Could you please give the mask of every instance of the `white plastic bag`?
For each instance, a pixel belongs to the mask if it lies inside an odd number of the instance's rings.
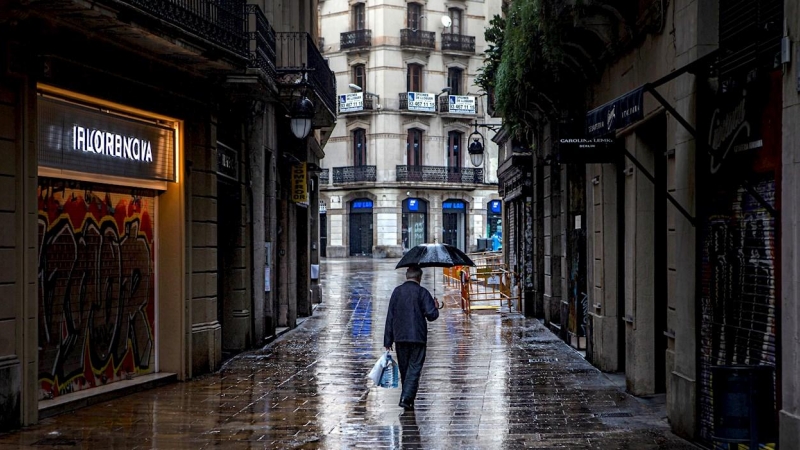
[[[378,360],[373,367],[368,376],[377,386],[387,388],[394,388],[398,387],[399,381],[399,368],[387,350]]]

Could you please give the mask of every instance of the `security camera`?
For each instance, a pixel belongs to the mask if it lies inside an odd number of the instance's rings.
[[[407,191],[407,194],[405,195],[410,196],[411,195],[410,191]]]

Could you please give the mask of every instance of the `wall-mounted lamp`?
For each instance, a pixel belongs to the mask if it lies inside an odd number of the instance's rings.
[[[483,135],[478,130],[477,120],[474,124],[475,130],[468,136],[468,142],[471,138],[472,140],[468,147],[468,151],[472,165],[478,167],[483,164],[484,156],[484,147],[483,143],[484,139]]]
[[[302,90],[300,95],[297,100],[293,103],[290,112],[290,126],[293,134],[299,139],[305,139],[311,131],[315,114],[315,108],[314,103],[307,97],[307,70],[304,65],[301,71],[301,78],[299,81],[299,86]]]
[[[363,88],[353,83],[351,83],[348,85],[350,89],[355,91],[358,92],[362,92]],[[378,99],[378,103],[380,100],[380,95],[366,91],[364,91],[364,94],[376,97]]]

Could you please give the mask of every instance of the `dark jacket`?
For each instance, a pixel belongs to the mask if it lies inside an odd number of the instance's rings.
[[[386,321],[384,336],[384,347],[389,348],[396,342],[427,343],[427,321],[435,321],[439,316],[439,312],[429,291],[414,281],[409,280],[394,289],[390,301]]]

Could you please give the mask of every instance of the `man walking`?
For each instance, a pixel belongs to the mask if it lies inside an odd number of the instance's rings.
[[[406,277],[407,281],[394,289],[391,297],[385,325],[384,346],[388,352],[396,343],[396,353],[401,377],[402,387],[401,397],[399,405],[406,410],[414,409],[414,401],[418,390],[420,377],[426,354],[427,334],[427,321],[435,321],[439,316],[439,301],[432,297],[429,291],[420,285],[423,270],[417,266],[407,268]]]

